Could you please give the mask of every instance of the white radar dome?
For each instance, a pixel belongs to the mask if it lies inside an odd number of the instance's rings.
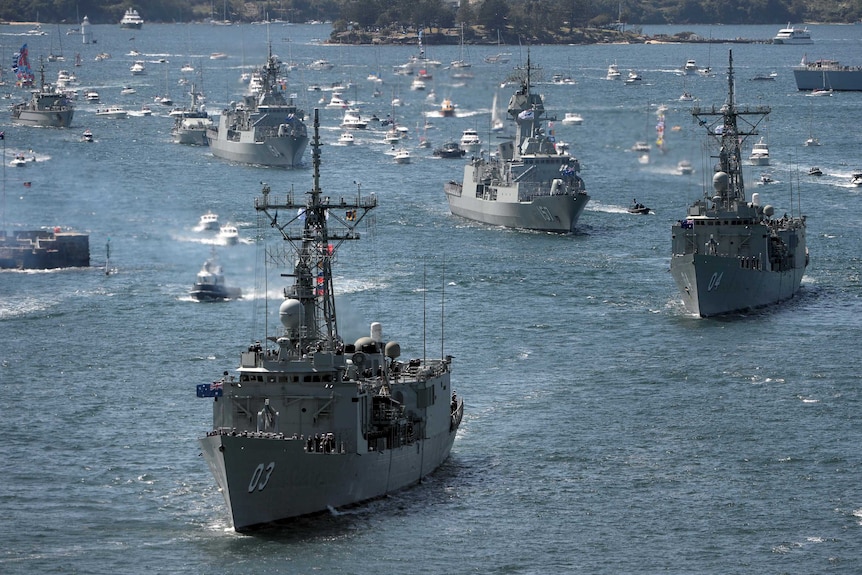
[[[301,325],[302,309],[302,305],[297,299],[285,299],[279,307],[279,318],[284,328],[289,329],[297,329]]]

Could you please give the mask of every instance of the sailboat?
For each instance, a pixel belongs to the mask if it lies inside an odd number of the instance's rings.
[[[497,43],[498,52],[495,54],[486,56],[483,60],[487,63],[492,63],[497,64],[508,63],[510,58],[512,54],[509,52],[504,52],[500,51],[501,47],[501,40],[500,31],[498,28],[497,33],[498,38]]]
[[[809,127],[809,135],[805,142],[804,146],[811,147],[815,147],[821,145],[818,138],[814,137],[813,132],[813,108],[810,114]]]
[[[828,84],[825,70],[822,73],[822,88],[816,89],[811,91],[808,95],[811,96],[832,96],[833,90]]]
[[[505,126],[500,114],[500,111],[497,104],[498,96],[496,92],[495,92],[493,97],[492,106],[491,127],[491,131],[498,132],[503,130]]]
[[[57,27],[57,31],[59,40],[59,49],[57,54],[54,53],[53,48],[53,40],[51,43],[51,50],[47,58],[48,62],[66,61],[63,55],[62,42],[62,35],[60,32],[60,28],[58,23]]]
[[[464,59],[464,28],[462,22],[461,26],[459,59],[451,62],[450,67],[458,69],[469,68],[471,67],[471,63]]]

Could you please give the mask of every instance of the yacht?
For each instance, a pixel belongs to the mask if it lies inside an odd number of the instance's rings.
[[[234,245],[238,243],[239,239],[239,235],[237,227],[228,223],[227,225],[221,226],[218,236],[219,241],[227,245]]]
[[[473,154],[480,151],[482,142],[476,129],[465,129],[463,132],[459,143],[461,148],[467,153]]]
[[[349,109],[345,111],[340,127],[344,129],[365,129],[367,126],[367,121],[361,118],[360,112],[356,109]]]
[[[807,28],[797,28],[788,23],[787,27],[780,29],[776,36],[772,39],[774,44],[809,44],[813,43],[809,30]]]
[[[759,141],[753,145],[751,153],[749,157],[750,162],[752,165],[765,166],[770,164],[768,145],[762,136]]]
[[[337,142],[342,145],[353,145],[355,141],[353,134],[349,132],[345,132],[341,134]]]
[[[690,59],[685,62],[681,72],[685,75],[694,75],[698,73],[698,67],[694,59]]]
[[[615,61],[614,63],[610,64],[607,71],[606,78],[608,80],[617,80],[621,79],[621,74]]]
[[[121,28],[132,29],[141,29],[144,22],[136,9],[128,8],[120,21]]]
[[[455,106],[450,98],[445,98],[441,104],[441,112],[440,112],[443,117],[455,117]]]
[[[214,231],[220,228],[218,219],[218,215],[210,211],[208,211],[200,217],[198,228],[202,231],[206,230],[209,231]]]

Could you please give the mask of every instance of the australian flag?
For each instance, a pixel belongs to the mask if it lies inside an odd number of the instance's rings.
[[[223,384],[221,380],[206,384],[198,384],[196,387],[196,395],[203,398],[210,397],[219,397],[223,396]]]

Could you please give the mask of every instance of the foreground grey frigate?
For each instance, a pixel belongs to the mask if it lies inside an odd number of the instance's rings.
[[[205,457],[224,496],[235,530],[240,531],[377,498],[418,482],[447,460],[463,415],[463,400],[455,395],[450,383],[451,358],[399,360],[400,347],[396,341],[385,341],[380,323],[371,323],[370,335],[346,344],[338,334],[331,265],[342,242],[360,238],[355,227],[377,203],[376,196],[323,197],[319,184],[320,148],[318,116],[315,109],[313,151],[313,189],[301,196],[273,194],[266,184],[254,207],[295,253],[294,280],[279,308],[281,334],[250,346],[241,356],[237,376],[227,375],[214,383],[197,385],[198,397],[213,397],[213,428],[200,441]]]
[[[507,140],[499,145],[496,158],[475,157],[465,166],[462,182],[450,181],[443,186],[452,214],[485,223],[516,228],[566,233],[573,231],[589,199],[584,183],[579,174],[580,166],[578,159],[570,155],[566,147],[555,141],[553,133],[546,133],[542,125],[545,112],[542,96],[531,92],[531,66],[528,52],[527,66],[519,80],[519,88],[509,101],[507,112],[516,125],[515,141]]]
[[[670,268],[673,278],[681,291],[686,308],[693,313],[705,317],[752,309],[792,298],[798,290],[809,259],[806,243],[806,220],[802,215],[776,217],[773,205],[761,205],[759,194],[753,194],[749,202],[745,195],[741,148],[748,136],[755,135],[757,124],[771,112],[768,107],[741,108],[735,104],[732,50],[729,57],[727,102],[719,108],[693,107],[691,113],[719,147],[712,183],[713,191],[705,190],[704,196],[689,207],[686,218],[672,225],[672,254]],[[745,120],[746,115],[760,119],[753,122]],[[749,129],[740,129],[739,119],[744,123]]]
[[[279,82],[280,63],[270,50],[266,65],[261,70],[262,86],[261,91],[247,96],[240,102],[233,102],[229,108],[222,111],[218,125],[207,130],[207,140],[214,156],[236,162],[291,168],[301,165],[303,154],[308,143],[307,129],[304,123],[304,112],[294,104],[292,97],[286,98],[284,93],[286,86]]]

